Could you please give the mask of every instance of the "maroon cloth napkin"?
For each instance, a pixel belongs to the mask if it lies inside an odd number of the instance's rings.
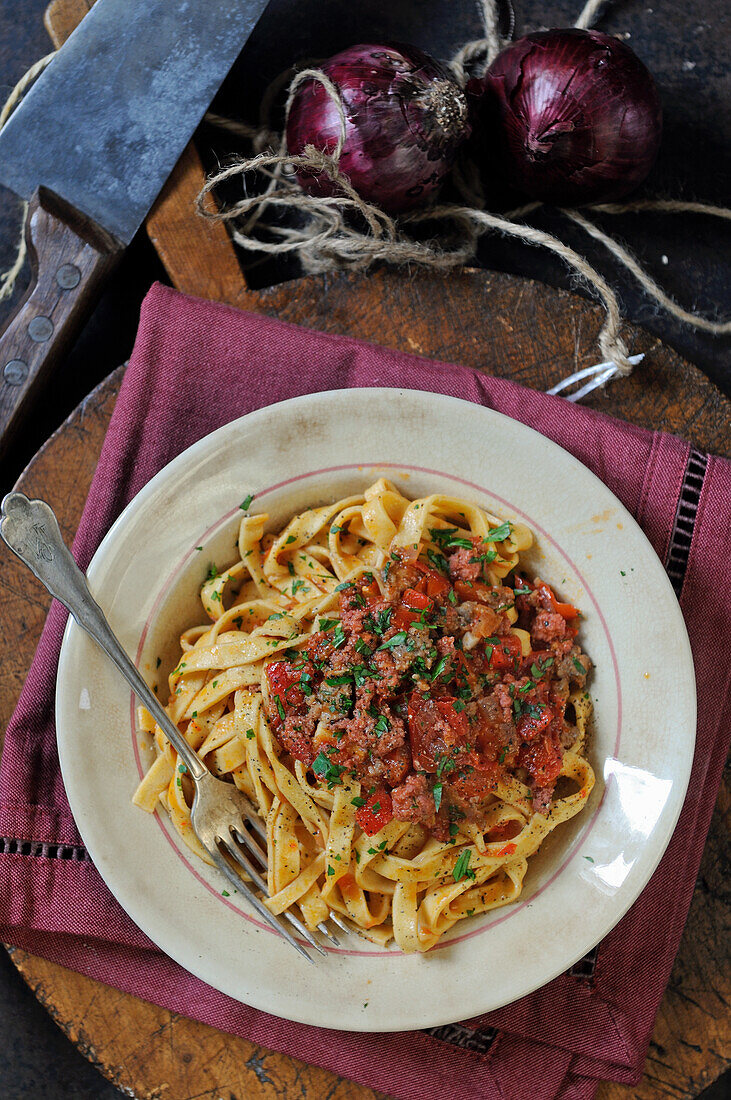
[[[681,817],[663,860],[636,904],[590,956],[540,990],[500,1010],[451,1027],[383,1036],[335,1032],[285,1021],[237,1003],[191,976],[149,942],[113,899],[88,858],[70,812],[59,771],[53,717],[55,674],[66,613],[55,602],[6,739],[0,772],[0,935],[2,939],[173,1011],[329,1069],[398,1098],[444,1095],[460,1100],[587,1100],[602,1078],[633,1084],[640,1078],[654,1019],[681,938],[730,736],[729,680],[718,667],[719,639],[729,636],[731,577],[727,539],[730,523],[731,463],[700,454],[675,437],[644,431],[554,398],[466,369],[311,331],[185,296],[154,285],[143,306],[139,331],[73,549],[82,569],[124,506],[160,468],[197,439],[240,415],[288,397],[345,387],[403,387],[455,395],[501,411],[555,440],[589,466],[634,514],[667,567],[680,598],[694,654],[699,702],[698,737],[691,782]]]

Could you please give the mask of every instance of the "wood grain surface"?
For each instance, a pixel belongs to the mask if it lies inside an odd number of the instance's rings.
[[[247,290],[224,229],[194,217],[191,206],[203,175],[195,147],[188,146],[148,220],[148,231],[174,283],[182,290],[328,331],[340,332],[432,357],[460,362],[543,390],[578,367],[594,362],[601,311],[573,295],[525,280],[470,270],[448,275],[378,272],[367,277],[339,274],[301,280],[258,293]],[[367,1088],[162,1010],[15,948],[10,955],[26,981],[72,1041],[118,1087],[144,1100],[271,1099],[298,1096],[314,1100],[373,1100],[378,1094]],[[657,1096],[694,1097],[725,1070],[731,1057],[726,1006],[731,992],[718,956],[723,949],[723,836],[730,802],[727,784],[720,794],[682,944],[657,1021],[645,1074],[639,1086],[600,1085],[600,1100],[652,1100]],[[729,454],[729,404],[704,375],[641,329],[629,329],[631,351],[646,351],[646,360],[633,376],[592,399],[591,405],[636,424],[676,432],[702,449]],[[68,542],[73,538],[122,377],[121,368],[88,397],[30,464],[17,485],[29,495],[45,497],[54,506]],[[0,699],[0,728],[5,729],[37,643],[49,602],[44,590],[20,565],[6,559],[0,581],[6,624],[0,640],[5,682]],[[63,42],[94,0],[53,0],[45,20],[55,44]]]
[[[545,384],[547,347],[558,361],[573,354],[575,333],[594,331],[600,312],[579,299],[538,284],[479,272],[426,283],[398,275],[299,284],[300,311],[282,301],[281,313],[291,319],[322,318],[322,325],[396,346],[473,363],[504,375],[517,362],[524,384]],[[269,1100],[295,1095],[336,1100],[373,1100],[373,1091],[157,1008],[15,949],[11,955],[22,975],[70,1038],[113,1081],[136,1096],[174,1100],[225,1096]],[[724,818],[728,818],[729,794],[725,786],[719,798],[686,931],[658,1018],[643,1082],[635,1088],[603,1083],[598,1094],[602,1100],[649,1100],[663,1094],[678,1098],[694,1097],[728,1066],[729,1026],[725,1008],[731,990],[719,960],[723,947],[724,896],[723,869]],[[18,484],[28,495],[46,497],[57,511],[64,535],[70,541],[77,526],[121,379],[120,369],[92,394],[36,457]],[[0,580],[7,623],[0,645],[6,683],[0,702],[0,723],[4,729],[21,687],[45,618],[48,598],[36,580],[13,561],[5,561]],[[703,448],[711,438],[723,442],[717,420],[729,418],[729,404],[665,347],[652,350],[681,393],[680,406],[659,404],[656,415],[665,422],[681,423],[683,408],[696,410],[684,435]],[[447,319],[455,295],[460,299],[464,319],[486,316],[485,302],[499,303],[499,315],[510,319],[509,325],[452,326]],[[637,416],[646,423],[654,416],[649,403]],[[326,300],[337,322],[326,326]],[[264,298],[271,309],[281,290]]]

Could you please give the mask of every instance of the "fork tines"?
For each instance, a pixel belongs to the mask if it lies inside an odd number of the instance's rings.
[[[266,881],[262,874],[266,872],[268,863],[266,849],[261,846],[244,825],[240,828],[232,828],[229,843],[223,838],[219,838],[224,851],[244,871],[254,884],[266,897],[269,893]],[[314,949],[324,956],[326,952],[309,929],[290,911],[285,911],[282,915],[306,941]],[[319,932],[323,935],[336,947],[341,943],[324,922],[320,922],[317,927]],[[266,842],[266,833],[261,823],[248,817],[246,823],[261,839]],[[348,928],[336,914],[330,913],[330,917],[342,930],[349,932]]]

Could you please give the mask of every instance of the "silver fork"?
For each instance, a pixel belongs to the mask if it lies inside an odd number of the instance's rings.
[[[12,492],[1,502],[0,535],[12,551],[26,564],[52,595],[66,607],[81,628],[86,631],[114,663],[181,757],[194,786],[191,820],[196,835],[226,879],[280,935],[311,963],[315,961],[285,926],[270,912],[229,861],[247,875],[264,895],[268,896],[267,884],[260,872],[267,869],[266,831],[260,818],[250,801],[237,787],[214,776],[180,733],[127,655],[108,623],[103,612],[90,593],[86,579],[63,541],[55,514],[48,504],[40,500],[30,500],[22,493]],[[304,940],[321,955],[327,955],[315,937],[295,915],[287,911],[283,915]],[[339,941],[322,921],[317,929],[337,946]],[[330,919],[346,932],[351,930],[333,913]]]

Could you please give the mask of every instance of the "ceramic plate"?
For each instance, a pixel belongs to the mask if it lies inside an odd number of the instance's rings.
[[[683,618],[662,566],[633,518],[603,484],[569,453],[519,423],[475,404],[422,392],[377,389],[317,394],[274,405],[233,422],[198,442],[165,468],[138,494],[106,536],[88,569],[91,589],[143,674],[166,698],[166,677],[176,662],[180,630],[201,620],[198,590],[210,562],[231,563],[241,501],[251,491],[278,530],[294,512],[354,493],[385,475],[411,498],[437,491],[469,498],[501,517],[530,524],[537,542],[525,558],[529,575],[537,572],[584,612],[579,640],[597,667],[588,684],[595,701],[595,733],[588,754],[598,779],[584,813],[553,831],[530,862],[522,895],[516,904],[463,922],[427,956],[407,956],[371,945],[356,935],[312,968],[233,896],[223,896],[226,882],[182,847],[169,822],[133,807],[131,799],[148,758],[135,730],[133,699],[115,668],[71,620],[65,633],[58,674],[57,729],[63,776],[74,816],[92,858],[113,894],[145,933],[183,967],[231,997],[285,1018],[337,1029],[386,1032],[450,1023],[499,1007],[539,987],[571,966],[608,933],[641,893],[669,841],[683,802],[693,757],[695,722],[694,670]]]

